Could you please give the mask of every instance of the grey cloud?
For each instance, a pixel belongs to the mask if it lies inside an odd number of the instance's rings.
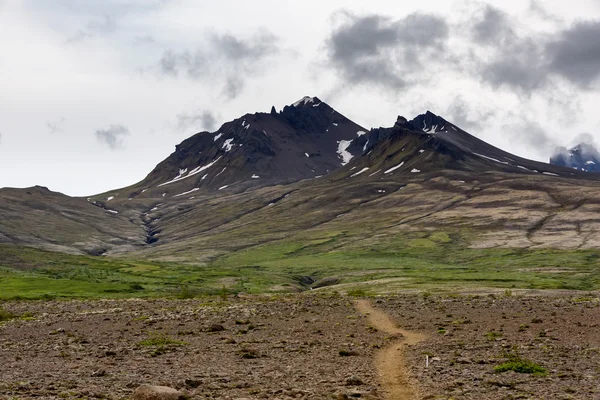
[[[181,131],[186,131],[190,129],[200,129],[208,131],[212,131],[215,130],[217,122],[217,117],[213,113],[208,110],[203,110],[193,114],[186,113],[182,113],[177,116],[177,129]]]
[[[600,76],[600,21],[580,21],[566,29],[560,30],[553,34],[541,34],[531,33],[526,36],[518,35],[516,27],[517,19],[490,5],[485,5],[472,17],[477,21],[470,32],[475,44],[488,50],[484,53],[473,52],[471,69],[478,74],[483,82],[495,88],[505,86],[525,94],[530,94],[535,91],[549,89],[555,78],[559,77],[581,89],[590,89]],[[533,1],[530,5],[539,15],[545,11],[538,3]]]
[[[549,154],[551,154],[559,147],[557,142],[549,135],[547,130],[540,123],[526,116],[513,114],[509,116],[510,122],[504,125],[503,129],[513,142],[518,143],[524,146],[540,156],[545,157]]]
[[[160,73],[167,76],[176,77],[182,75],[195,80],[219,81],[223,82],[222,93],[228,98],[233,98],[240,94],[244,87],[248,77],[260,74],[267,60],[280,52],[278,45],[278,38],[269,32],[262,31],[249,38],[244,39],[228,34],[212,34],[208,36],[205,46],[193,51],[188,50],[178,51],[171,49],[165,50],[158,63]]]
[[[336,15],[344,21],[335,29],[326,41],[327,63],[337,71],[341,79],[352,84],[376,84],[388,86],[397,89],[408,85],[406,77],[420,66],[423,53],[429,51],[443,52],[449,33],[449,28],[445,21],[438,16],[420,13],[413,13],[402,19],[395,20],[379,15],[359,16],[343,11]]]
[[[600,148],[600,147],[596,141],[596,140],[592,134],[585,132],[577,135],[572,141],[570,145],[573,146],[584,144],[589,145],[595,148]]]
[[[476,10],[472,17],[475,22],[472,27],[470,35],[473,41],[473,45],[486,49],[483,53],[475,51],[471,53],[471,69],[480,77],[481,81],[496,88],[505,86],[525,94],[529,94],[533,91],[545,86],[547,82],[547,67],[543,63],[544,58],[543,49],[540,45],[543,41],[544,37],[522,37],[517,34],[515,19],[496,7],[487,4]]]
[[[475,21],[472,30],[473,39],[477,42],[489,45],[497,45],[498,41],[504,41],[511,40],[514,36],[514,32],[510,22],[510,18],[505,12],[490,5],[485,5],[484,7],[476,12]]]
[[[123,139],[130,134],[128,128],[122,125],[111,125],[106,129],[100,129],[95,132],[96,138],[101,142],[105,144],[113,150],[115,150],[123,147]]]
[[[114,32],[117,28],[117,24],[114,16],[110,15],[104,15],[100,17],[92,20],[91,20],[84,29],[81,29],[66,41],[67,44],[73,44],[95,36],[99,34],[105,34]]]
[[[494,113],[490,110],[485,110],[477,109],[472,105],[468,103],[460,96],[456,96],[448,108],[446,114],[451,122],[461,128],[477,136],[479,132],[490,118],[494,116]]]
[[[547,81],[547,77],[545,67],[539,64],[536,57],[528,54],[516,52],[508,58],[502,59],[502,58],[482,66],[480,73],[483,81],[496,88],[503,86],[508,86],[514,89],[520,90],[524,93],[528,93],[544,86]]]
[[[46,125],[50,133],[50,134],[63,133],[64,131],[64,124],[66,120],[63,116],[56,121],[48,121],[47,120]]]
[[[555,22],[560,22],[561,18],[553,14],[546,10],[540,2],[536,0],[531,0],[529,6],[529,12],[533,14],[546,21]]]
[[[549,60],[549,70],[570,82],[582,88],[589,88],[600,76],[600,21],[583,21],[575,24],[560,33],[557,38],[548,43],[545,48],[546,55]]]

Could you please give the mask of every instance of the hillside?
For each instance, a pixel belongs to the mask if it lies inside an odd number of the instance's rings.
[[[430,111],[410,121],[400,116],[392,128],[364,130],[316,98],[305,98],[279,112],[249,114],[224,125],[215,133],[200,133],[183,142],[171,156],[157,166],[142,183],[87,199],[75,199],[46,191],[4,190],[2,196],[4,219],[0,226],[1,241],[57,250],[93,254],[125,254],[129,257],[202,264],[246,250],[281,246],[315,246],[316,252],[362,250],[400,239],[402,243],[441,232],[456,246],[475,248],[550,248],[581,249],[598,247],[600,183],[596,175],[521,158],[487,144]],[[20,215],[19,223],[11,222],[10,216]]]

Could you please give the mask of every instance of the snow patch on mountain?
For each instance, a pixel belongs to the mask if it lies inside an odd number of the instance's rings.
[[[234,139],[233,138],[225,140],[224,145],[223,143],[222,149],[225,149],[226,152],[230,152],[234,145],[233,143],[232,143]]]
[[[388,174],[393,172],[394,171],[398,169],[404,165],[404,161],[402,162],[398,165],[385,171],[384,174]]]
[[[342,166],[343,166],[349,163],[352,158],[354,157],[351,153],[347,151],[348,147],[352,144],[352,140],[346,141],[348,140],[340,140],[342,141],[338,141],[338,148],[337,153],[342,160]]]
[[[367,167],[364,168],[358,172],[351,175],[351,177],[355,177],[365,172],[370,169]]]
[[[186,195],[197,191],[201,189],[198,188],[196,188],[192,189],[192,190],[181,193],[174,196],[172,197],[178,197]]]
[[[187,171],[187,167],[184,172],[180,169],[180,173],[177,177],[170,181],[158,185],[158,187],[164,186],[181,180],[186,179],[199,173],[211,167],[222,158],[218,157],[217,159],[208,164],[204,166],[200,166],[192,170],[186,175],[184,175]]]
[[[315,99],[314,97],[306,96],[294,103],[293,104],[294,107],[296,107],[302,104],[314,103]]]

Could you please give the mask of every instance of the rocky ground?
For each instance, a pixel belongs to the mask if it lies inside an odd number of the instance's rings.
[[[527,294],[508,291],[504,293],[451,296],[405,296],[382,299],[375,305],[385,310],[407,329],[425,331],[429,339],[408,349],[407,362],[420,386],[421,399],[600,399],[600,304],[596,294],[568,293],[551,293]],[[495,367],[515,357],[530,361],[546,369],[546,374],[529,374],[512,372],[494,373]],[[426,356],[432,360],[429,368],[425,368]]]
[[[351,397],[385,399],[385,388],[380,386],[373,362],[376,352],[394,339],[371,327],[364,316],[355,310],[354,298],[321,294],[250,298],[236,298],[205,300],[142,300],[14,302],[5,303],[0,306],[21,317],[0,324],[0,399],[77,399],[86,398],[127,399],[139,385],[148,383],[183,389],[191,398],[248,399],[331,399]],[[405,362],[419,386],[419,399],[600,399],[600,337],[598,333],[600,310],[597,295],[570,293],[506,293],[491,294],[436,295],[412,294],[371,298],[372,304],[390,315],[405,329],[424,333],[428,339],[406,349]],[[496,373],[493,369],[515,355],[548,371],[537,375],[513,372]],[[426,355],[430,360],[429,368],[424,367]]]
[[[324,399],[347,395],[377,398],[377,380],[371,365],[375,344],[383,345],[383,335],[365,328],[350,298],[334,297],[278,297],[274,299],[232,299],[203,302],[196,300],[157,300],[17,302],[2,305],[14,314],[34,316],[31,320],[12,320],[0,326],[0,399],[27,399],[31,398],[60,399],[96,398],[117,399],[129,398],[138,385],[149,383],[183,389],[194,399],[287,399],[291,398]]]

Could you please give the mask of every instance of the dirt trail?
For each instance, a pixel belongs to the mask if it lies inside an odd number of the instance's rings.
[[[356,303],[357,310],[367,316],[369,324],[375,328],[390,335],[399,334],[403,336],[376,353],[375,360],[376,367],[387,399],[392,400],[412,400],[416,398],[417,392],[416,388],[410,380],[410,375],[408,369],[405,364],[404,353],[404,346],[417,344],[425,339],[425,335],[415,332],[408,331],[397,327],[393,320],[384,312],[373,307],[368,300],[358,300]]]

